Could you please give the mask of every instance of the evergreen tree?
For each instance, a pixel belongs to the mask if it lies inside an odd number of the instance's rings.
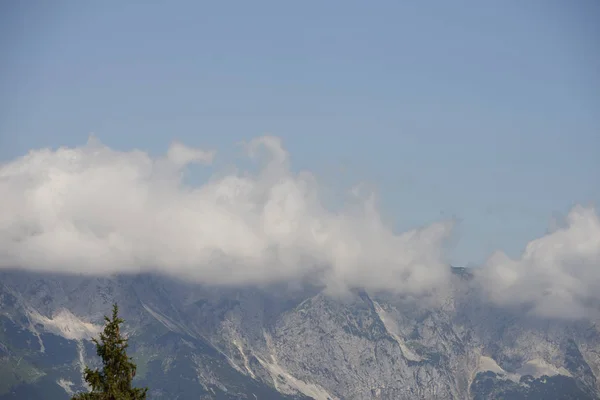
[[[132,381],[136,371],[136,366],[125,352],[128,346],[127,339],[121,336],[120,325],[125,321],[118,317],[118,306],[114,303],[112,318],[105,316],[106,325],[99,339],[92,339],[96,345],[97,354],[102,360],[103,366],[101,370],[92,370],[86,366],[84,373],[84,378],[91,388],[90,392],[76,394],[71,400],[142,400],[146,399],[147,388],[132,388]]]

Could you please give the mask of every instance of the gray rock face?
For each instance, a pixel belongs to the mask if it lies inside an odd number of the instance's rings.
[[[496,398],[517,399],[600,398],[600,331],[595,321],[566,322],[534,319],[523,311],[497,309],[480,301],[476,291],[469,284],[469,273],[455,269],[454,286],[435,301],[355,290],[342,296],[332,297],[317,288],[284,285],[261,288],[212,288],[171,281],[157,276],[118,276],[103,278],[47,275],[17,272],[0,272],[0,310],[3,332],[0,336],[0,374],[12,367],[20,357],[26,368],[0,388],[0,398],[32,398],[41,387],[47,398],[51,386],[54,399],[67,398],[69,391],[81,390],[80,365],[96,362],[89,339],[96,334],[103,316],[114,301],[118,302],[131,338],[131,351],[140,371],[136,383],[151,386],[151,398],[250,398],[379,399],[443,399]],[[49,356],[60,339],[67,357]]]

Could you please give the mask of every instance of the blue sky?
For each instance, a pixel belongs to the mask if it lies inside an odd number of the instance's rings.
[[[600,2],[507,1],[492,3],[469,1],[437,2],[236,2],[99,2],[57,1],[3,2],[0,12],[0,160],[10,160],[36,147],[84,144],[91,131],[104,143],[116,149],[142,148],[156,154],[164,152],[173,138],[190,145],[219,149],[221,164],[235,155],[235,142],[268,133],[281,137],[293,158],[294,168],[306,168],[342,184],[366,180],[378,186],[383,208],[401,230],[449,217],[459,218],[454,263],[480,262],[497,248],[516,256],[528,241],[545,233],[553,217],[563,214],[575,203],[598,204],[600,192]]]

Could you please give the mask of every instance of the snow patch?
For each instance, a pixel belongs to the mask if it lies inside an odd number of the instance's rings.
[[[493,358],[486,356],[480,356],[476,370],[474,375],[481,372],[486,372],[490,371],[516,382],[519,382],[521,376],[519,374],[515,374],[509,373],[502,369]]]
[[[167,317],[152,309],[148,306],[146,304],[142,303],[143,306],[145,310],[149,313],[158,321],[171,331],[178,333],[181,333],[181,331],[177,325],[169,320]]]
[[[270,335],[265,331],[263,331],[269,353],[272,362],[267,361],[256,355],[255,356],[259,363],[264,366],[272,377],[275,389],[284,394],[295,394],[299,392],[306,396],[307,396],[316,400],[339,400],[338,398],[329,394],[325,389],[318,385],[305,382],[293,376],[278,364],[277,358],[272,350],[272,341]]]
[[[424,359],[415,353],[406,346],[405,341],[395,332],[398,332],[398,328],[396,323],[376,301],[372,301],[376,312],[387,331],[390,336],[397,342],[400,348],[405,359],[412,361],[418,362]]]
[[[75,384],[72,382],[61,378],[56,382],[60,387],[64,389],[68,396],[70,396],[70,397],[74,395],[74,391],[71,387]]]
[[[340,400],[336,397],[331,395],[323,388],[317,385],[311,383],[307,383],[293,376],[276,363],[268,362],[257,356],[255,356],[260,363],[268,370],[275,384],[275,387],[279,392],[287,394],[296,394],[293,392],[299,392],[306,396],[307,396],[316,400]],[[284,377],[284,381],[281,381],[280,377]]]
[[[256,378],[254,372],[251,370],[248,359],[242,347],[237,341],[235,338],[232,342],[235,347],[237,348],[241,355],[244,363],[245,368],[249,375],[254,379]]]
[[[182,334],[186,334],[192,337],[198,337],[188,329],[173,321],[165,315],[159,312],[154,310],[147,305],[142,302],[142,305],[146,311],[152,315],[156,320],[162,324],[168,329],[173,332]]]
[[[524,364],[517,372],[522,375],[530,375],[535,378],[539,378],[544,375],[549,376],[562,375],[571,377],[570,372],[563,367],[557,367],[549,363],[542,359],[533,359]]]
[[[480,356],[477,369],[477,372],[485,372],[490,371],[499,374],[505,375],[508,373],[502,369],[493,358],[485,356]]]
[[[518,382],[522,375],[530,375],[537,379],[544,375],[549,376],[562,375],[571,377],[570,372],[563,367],[557,367],[549,363],[542,359],[533,359],[527,362],[513,374],[508,373],[499,366],[496,361],[489,357],[485,356],[481,356],[475,373],[490,371],[503,376],[514,381]]]
[[[29,310],[28,313],[30,318],[37,323],[43,325],[45,330],[47,331],[71,340],[89,340],[97,335],[101,332],[103,327],[89,322],[84,321],[74,315],[68,309],[61,309],[51,318],[46,317],[34,310]]]
[[[86,366],[85,363],[85,350],[84,346],[83,341],[79,340],[77,343],[78,357],[78,363],[82,379],[82,383],[85,388],[89,390],[90,388],[89,384],[85,380],[85,374],[84,374]]]
[[[32,333],[37,338],[39,346],[40,346],[40,351],[41,353],[45,353],[45,346],[42,339],[40,334],[35,327],[33,322],[32,321],[31,317],[29,320],[30,326],[29,324],[29,329]]]

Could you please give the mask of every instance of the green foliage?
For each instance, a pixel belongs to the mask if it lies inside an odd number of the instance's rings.
[[[116,303],[113,307],[112,319],[105,316],[106,325],[99,339],[92,339],[96,345],[97,354],[102,360],[103,366],[102,370],[92,370],[86,366],[84,373],[84,378],[91,388],[90,392],[76,394],[71,400],[142,400],[146,399],[147,388],[132,388],[132,381],[136,371],[136,366],[125,352],[128,346],[127,339],[121,336],[120,325],[125,321],[118,317],[118,308]]]

